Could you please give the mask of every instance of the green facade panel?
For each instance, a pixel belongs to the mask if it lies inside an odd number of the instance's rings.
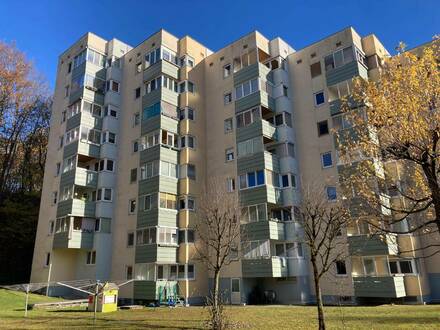
[[[268,74],[269,76],[270,70],[270,69],[261,63],[257,62],[242,69],[234,73],[234,86],[240,85],[241,84],[252,79],[259,77],[263,79],[264,81],[269,80]]]
[[[179,106],[178,105],[179,94],[166,88],[159,88],[143,96],[142,101],[142,108],[144,108],[155,104],[161,101],[161,100],[175,106]]]
[[[261,119],[247,126],[237,129],[236,134],[236,141],[241,142],[255,137],[262,136],[269,139],[276,140],[277,136],[276,127],[272,126],[270,123],[265,120]]]
[[[167,246],[162,246],[154,244],[150,244],[148,245],[144,245],[136,246],[135,257],[135,263],[155,263],[153,262],[162,263],[170,263],[174,264],[177,263],[177,247]]]
[[[373,276],[364,276],[362,277],[353,277],[354,289],[355,296],[360,297],[390,298],[398,298],[405,297],[406,293],[403,276],[383,276],[379,277]]]
[[[239,195],[241,205],[251,205],[263,203],[276,204],[282,204],[282,195],[280,190],[272,186],[266,185],[262,186],[243,190],[240,190]]]
[[[70,199],[63,201],[59,201],[57,207],[57,218],[69,215],[87,217],[95,217],[95,202],[89,201],[84,201],[77,199]]]
[[[54,233],[53,246],[54,249],[61,248],[84,249],[89,249],[89,250],[93,248],[93,244],[94,232],[85,232],[77,231],[73,230],[71,233],[71,237],[69,238],[69,232]]]
[[[283,264],[280,258],[269,258],[265,259],[242,259],[242,273],[244,278],[251,278],[274,277],[283,277],[288,276],[288,269],[286,263]]]
[[[279,160],[277,156],[266,151],[262,151],[248,156],[237,158],[237,171],[239,175],[252,171],[258,170],[263,168],[279,173],[280,169]]]
[[[163,74],[168,76],[177,80],[179,79],[179,69],[176,65],[169,62],[165,60],[161,60],[145,69],[143,73],[143,80],[146,82],[151,80]]]
[[[334,85],[340,82],[342,82],[357,76],[360,76],[365,79],[368,79],[368,72],[366,68],[362,64],[355,60],[342,66],[331,70],[326,73],[326,82],[328,86]]]
[[[153,226],[160,226],[177,227],[178,222],[177,211],[175,210],[162,209],[157,207],[143,212],[143,205],[144,203],[143,198],[140,198],[138,203],[139,207],[138,206],[137,221],[137,228],[141,228]]]
[[[399,251],[394,251],[396,248],[394,243],[393,245],[393,239],[395,243],[395,237],[387,235],[360,235],[356,236],[348,236],[349,251],[350,255],[367,256],[386,255],[395,254]]]
[[[253,93],[242,98],[236,101],[235,102],[235,112],[238,113],[256,106],[261,105],[274,111],[275,109],[275,100],[266,93],[267,92],[262,91],[258,91],[254,93]]]
[[[271,221],[266,221],[262,220],[264,221],[253,222],[241,225],[241,239],[246,241],[265,240],[269,239],[276,240],[285,240],[285,235],[284,224],[279,222]]]

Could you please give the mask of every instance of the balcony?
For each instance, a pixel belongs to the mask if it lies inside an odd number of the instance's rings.
[[[161,102],[159,101],[164,101],[168,103],[177,107],[179,104],[179,93],[173,91],[166,88],[159,88],[143,96],[142,101],[142,108],[144,108],[155,104]]]
[[[95,217],[95,202],[91,201],[87,201],[79,199],[69,199],[62,201],[58,202],[57,209],[57,218],[62,217],[68,215],[72,215],[82,217]]]
[[[256,259],[242,259],[242,276],[246,278],[278,277],[284,277],[288,276],[288,270],[287,263],[285,258],[273,257],[268,258]]]
[[[267,121],[263,119],[256,121],[249,125],[241,128],[237,129],[237,134],[236,138],[237,142],[244,141],[259,136],[263,136],[263,142],[266,143],[275,142],[277,139],[277,131],[276,127],[271,124]]]
[[[134,281],[133,294],[133,299],[146,300],[157,300],[160,302],[166,302],[168,297],[179,295],[179,289],[177,281],[157,281],[138,280]]]
[[[66,232],[54,233],[53,248],[54,249],[68,248],[73,249],[85,249],[89,250],[93,248],[93,244],[94,234],[93,232],[89,232],[72,230],[71,232]]]
[[[235,101],[235,112],[238,113],[256,106],[261,105],[275,112],[275,101],[267,92],[260,90]]]
[[[178,247],[173,245],[169,246],[163,246],[155,244],[151,244],[145,245],[136,246],[135,257],[135,263],[156,263],[173,264],[177,263],[177,251]]]
[[[380,298],[398,298],[405,297],[406,293],[403,276],[362,276],[353,278],[355,296],[359,297]]]
[[[96,188],[98,180],[98,173],[94,171],[88,170],[84,168],[77,167],[75,170],[75,177],[74,184],[80,186],[92,188]]]
[[[282,196],[281,189],[268,185],[264,185],[258,187],[241,190],[239,194],[240,200],[243,205],[251,205],[263,203],[278,204],[282,205]]]
[[[179,67],[172,63],[165,60],[161,60],[151,65],[143,71],[143,78],[144,82],[147,82],[157,77],[162,74],[164,74],[168,76],[177,80],[179,79]]]
[[[285,240],[285,229],[284,224],[285,223],[281,222],[262,220],[263,221],[258,221],[247,223],[241,225],[241,239],[245,238],[246,241],[265,240],[269,239],[276,240]]]
[[[247,156],[237,158],[237,173],[245,173],[253,170],[262,168],[270,170],[279,173],[280,169],[279,159],[276,155],[266,151],[258,152],[254,154]]]
[[[326,72],[326,80],[327,86],[330,86],[346,80],[351,79],[354,77],[359,76],[365,79],[368,79],[368,71],[366,67],[359,62],[355,60],[340,67],[331,70]]]
[[[374,234],[376,235],[368,235],[348,236],[349,252],[351,255],[364,256],[393,255],[397,255],[398,253],[397,235],[389,234],[380,235]]]

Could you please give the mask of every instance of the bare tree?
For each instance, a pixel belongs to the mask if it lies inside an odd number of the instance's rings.
[[[195,245],[196,253],[196,259],[203,263],[214,276],[214,284],[212,293],[212,297],[208,299],[211,306],[211,328],[217,330],[226,328],[222,315],[221,299],[219,290],[220,274],[223,268],[230,263],[233,255],[239,251],[234,251],[240,237],[240,209],[237,194],[233,193],[227,191],[226,180],[222,178],[216,177],[208,179],[206,188],[202,194],[198,203],[198,219],[195,229],[197,237],[197,241]]]
[[[308,246],[313,273],[318,314],[319,330],[325,329],[325,322],[321,289],[320,282],[323,277],[337,261],[344,258],[346,251],[346,243],[341,235],[348,225],[350,220],[350,216],[348,210],[341,201],[329,201],[324,187],[319,185],[304,187],[302,194],[302,200],[298,210],[300,218],[303,224],[305,244]]]

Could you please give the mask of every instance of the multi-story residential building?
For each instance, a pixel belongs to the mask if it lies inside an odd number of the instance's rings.
[[[209,290],[211,281],[207,269],[194,259],[194,245],[198,242],[193,228],[197,220],[197,201],[209,177],[222,177],[231,194],[237,194],[243,207],[241,253],[221,274],[221,287],[232,304],[256,302],[260,291],[267,301],[304,304],[314,301],[312,276],[300,225],[295,216],[295,207],[301,199],[299,186],[312,182],[323,182],[329,200],[338,199],[338,180],[348,166],[339,161],[332,129],[350,129],[340,112],[340,98],[350,93],[351,79],[356,76],[374,80],[380,73],[381,63],[389,54],[374,34],[362,37],[351,28],[347,28],[301,50],[296,51],[280,38],[269,40],[258,32],[252,32],[215,53],[188,36],[179,39],[162,29],[134,48],[114,39],[107,41],[89,32],[60,56],[52,114],[48,153],[31,278],[32,282],[61,281],[84,279],[114,280],[136,279],[120,289],[120,298],[139,301],[163,300],[170,295],[178,295],[191,304],[202,303]],[[322,290],[326,301],[353,303],[367,299],[400,299],[417,302],[440,299],[440,265],[436,256],[423,259],[423,250],[403,256],[397,254],[400,245],[419,244],[412,235],[389,236],[385,240],[369,234],[369,228],[353,226],[340,238],[347,241],[348,258],[338,262],[325,279]]]

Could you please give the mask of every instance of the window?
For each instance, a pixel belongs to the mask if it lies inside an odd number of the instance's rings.
[[[132,147],[133,153],[134,153],[138,152],[139,148],[139,143],[137,140],[132,142]]]
[[[176,164],[160,160],[160,175],[174,178],[178,178],[178,164]],[[158,175],[155,173],[153,173],[153,175]]]
[[[130,199],[129,202],[129,214],[134,214],[136,210],[136,199]]]
[[[91,49],[87,49],[87,61],[101,67],[104,67],[106,61],[106,57],[103,55]]]
[[[61,123],[64,123],[66,120],[66,111],[62,111],[61,119]]]
[[[231,64],[226,64],[223,68],[223,77],[226,78],[226,77],[230,76],[232,68]]]
[[[133,279],[133,267],[131,266],[126,266],[126,279],[129,280]]]
[[[49,220],[49,226],[48,235],[52,235],[54,233],[55,223],[52,219],[50,222]]]
[[[179,209],[182,210],[186,209],[187,210],[194,210],[195,208],[195,201],[193,197],[188,196],[184,196],[179,199]]]
[[[69,85],[65,86],[65,97],[68,97],[69,95]]]
[[[144,163],[140,168],[140,179],[143,180],[159,175],[159,164],[160,164],[159,160],[155,160],[155,161],[147,163]],[[162,167],[167,167],[167,169],[166,174],[163,168],[162,169],[163,176],[164,175],[166,175],[171,176],[172,172],[172,169],[170,163],[163,162]]]
[[[327,198],[329,201],[333,201],[337,199],[337,196],[336,187],[332,186],[328,186],[330,187],[326,187],[326,190]]]
[[[72,69],[72,62],[69,62],[68,64],[68,68],[67,73],[70,73]]]
[[[120,86],[119,82],[113,81],[115,80],[109,80],[111,81],[107,81],[107,91],[112,91],[118,93],[119,93]]]
[[[81,101],[78,101],[68,107],[67,114],[67,119],[71,118],[72,117],[81,112]],[[92,104],[84,100],[83,103],[83,107],[84,111],[88,111],[87,106],[92,106]]]
[[[140,113],[135,113],[133,116],[133,126],[135,126],[139,125],[140,121]]]
[[[288,87],[284,85],[283,86],[283,96],[288,97]]]
[[[364,270],[366,275],[375,275],[376,273],[376,268],[374,259],[364,258],[366,259],[363,259]]]
[[[314,78],[321,75],[321,64],[320,62],[316,62],[310,66],[311,76],[313,78]]]
[[[318,136],[321,136],[329,134],[329,132],[328,121],[326,120],[317,123],[318,131]]]
[[[227,190],[228,192],[232,192],[235,191],[235,178],[227,178]]]
[[[149,228],[141,229],[136,231],[136,245],[138,245],[155,244],[157,240],[157,228],[155,227],[151,227]]]
[[[261,119],[260,109],[261,108],[258,107],[242,112],[236,116],[237,129],[243,127],[247,126]]]
[[[145,66],[146,68],[152,65],[160,60],[160,48],[156,48],[158,49],[155,49],[145,55]]]
[[[195,116],[194,109],[187,107],[183,108],[185,109],[180,109],[179,112],[179,119],[182,120],[186,119],[193,120],[194,120]]]
[[[111,201],[112,199],[112,189],[108,188],[104,188],[103,191],[103,200],[106,201]]]
[[[259,90],[258,81],[258,77],[254,79],[250,80],[243,83],[235,87],[235,99],[237,100],[258,91]]]
[[[187,279],[190,280],[195,279],[195,266],[192,264],[187,264]]]
[[[86,141],[90,143],[96,144],[100,144],[101,140],[101,131],[93,129],[86,127],[81,127],[81,139],[82,141]]]
[[[127,235],[127,247],[133,247],[134,245],[134,234],[133,232],[129,232]]]
[[[194,137],[189,135],[185,135],[180,138],[181,140],[181,146],[179,147],[183,148],[187,147],[190,148],[194,148],[195,146],[195,139]]]
[[[257,137],[237,143],[237,156],[239,157],[243,157],[254,153],[263,151],[263,145],[262,141],[260,137]]]
[[[53,204],[57,204],[57,193],[56,191],[52,193],[52,202]]]
[[[318,106],[324,103],[325,101],[324,93],[323,91],[319,91],[321,92],[314,93],[315,106]]]
[[[354,47],[350,46],[343,49],[337,51],[329,55],[328,55],[324,58],[325,70],[328,71],[332,70],[350,62],[354,60],[353,48]],[[363,63],[362,59],[360,63]]]
[[[417,264],[415,259],[410,259],[412,260],[391,260],[389,261],[389,265],[390,273],[393,274],[416,274],[417,272]]]
[[[337,260],[336,263],[336,274],[339,275],[347,275],[346,264],[344,260]]]
[[[80,128],[79,126],[75,128],[66,132],[65,137],[65,145],[67,145],[77,140],[78,140],[79,136]]]
[[[61,163],[57,162],[59,163],[56,163],[56,167],[55,176],[58,176],[60,173],[61,167]]]
[[[254,259],[269,258],[270,256],[270,242],[267,240],[264,240],[260,241],[252,241],[242,242],[243,256],[244,259]]]
[[[194,180],[196,179],[196,170],[195,165],[191,164],[182,164],[180,167],[180,177],[181,179],[188,178]]]
[[[116,134],[108,131],[104,132],[103,131],[102,138],[102,143],[108,143],[115,144],[116,140]]]
[[[50,252],[47,252],[46,255],[45,262],[44,266],[47,267],[51,264],[50,263],[51,256]]]
[[[98,218],[96,219],[95,220],[95,229],[94,227],[95,232],[99,232],[101,229],[101,220],[102,219]]]
[[[233,131],[233,120],[232,118],[228,118],[224,120],[224,131],[225,133],[229,133]]]
[[[232,102],[232,93],[229,92],[229,93],[224,94],[224,105],[226,105]]]
[[[89,265],[94,265],[96,262],[96,251],[88,251],[87,253],[86,264]]]
[[[234,160],[234,148],[229,148],[225,150],[225,152],[226,162]]]
[[[267,220],[267,210],[266,205],[267,204],[263,203],[262,204],[258,204],[244,207],[241,209],[241,222],[244,223],[263,221]]]
[[[184,81],[179,84],[179,93],[183,93],[188,92],[193,93],[195,92],[195,88],[193,83],[189,81]]]
[[[175,210],[177,209],[177,205],[176,200],[177,202],[177,196],[173,194],[166,193],[160,192],[159,195],[160,202],[159,204],[160,208],[172,209]]]
[[[246,173],[239,176],[240,189],[252,188],[253,187],[260,186],[265,184],[264,170],[258,170],[260,171],[250,172]]]
[[[322,167],[325,168],[327,168],[332,167],[333,163],[332,162],[332,154],[331,152],[328,152],[321,154]]]
[[[139,98],[141,95],[141,88],[139,87],[135,89],[135,99]]]
[[[182,67],[185,66],[193,67],[195,62],[193,58],[192,57],[188,55],[184,55],[184,56],[180,58],[180,64]]]
[[[143,210],[146,211],[150,210],[152,207],[152,201],[153,203],[152,198],[153,200],[152,195],[146,195],[146,197],[145,195],[143,199],[144,201],[144,206]]]
[[[157,242],[158,244],[177,245],[178,243],[178,228],[160,227],[158,228],[157,229],[158,237]]]
[[[110,116],[116,118],[117,118],[117,111],[113,106],[107,105],[106,107],[105,105],[104,116]]]
[[[106,170],[109,171],[113,171],[114,167],[114,161],[112,160],[106,159]]]

